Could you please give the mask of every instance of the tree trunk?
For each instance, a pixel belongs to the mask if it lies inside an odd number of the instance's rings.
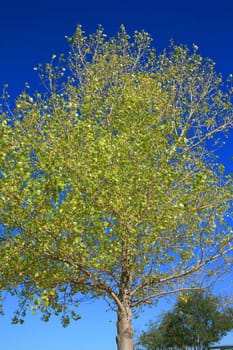
[[[129,258],[127,244],[123,245],[122,260],[122,271],[121,276],[119,293],[117,307],[118,305],[117,318],[118,316],[117,325],[117,335],[116,340],[117,346],[117,350],[133,350],[133,337],[132,320],[131,291],[131,275],[129,267]]]
[[[117,331],[117,335],[116,340],[117,346],[117,350],[133,350],[133,339],[132,318],[132,312],[130,306],[125,303],[123,303],[123,305],[124,309],[120,308],[118,308],[118,312]]]

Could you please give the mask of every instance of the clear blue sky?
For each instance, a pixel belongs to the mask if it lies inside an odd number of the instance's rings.
[[[0,16],[0,91],[5,83],[9,84],[9,92],[14,97],[22,90],[26,81],[34,88],[38,87],[36,74],[32,68],[38,64],[48,61],[53,53],[58,54],[67,50],[65,35],[72,35],[78,23],[82,24],[87,33],[94,32],[98,24],[102,24],[108,34],[114,35],[119,28],[120,24],[124,23],[128,31],[144,29],[153,35],[155,46],[160,50],[169,45],[169,39],[173,38],[176,43],[198,44],[201,55],[211,57],[217,64],[217,70],[221,71],[225,76],[233,72],[233,0],[227,0],[216,1],[210,0],[117,0],[82,1],[78,0],[49,0],[27,1],[9,0],[1,1]],[[90,304],[84,303],[80,309],[83,319],[70,325],[68,329],[63,329],[58,320],[54,317],[50,323],[42,323],[37,316],[30,316],[23,326],[10,326],[10,314],[14,306],[14,300],[10,300],[6,307],[7,315],[0,318],[0,349],[7,350],[96,350],[108,350],[115,349],[115,316],[110,311],[106,312],[107,306],[101,301]],[[163,301],[158,307],[143,313],[135,323],[135,328],[138,332],[142,330],[146,322],[157,313],[170,306],[167,301]],[[222,153],[222,159],[228,168],[232,170],[232,164],[231,160],[233,143],[231,139]],[[233,343],[233,335],[225,338],[224,343]]]

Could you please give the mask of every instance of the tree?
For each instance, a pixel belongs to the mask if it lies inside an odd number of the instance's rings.
[[[0,221],[4,227],[1,237],[0,254],[1,260],[0,289],[18,296],[19,306],[13,322],[22,322],[27,310],[40,310],[47,321],[51,314],[61,314],[64,326],[69,323],[70,316],[77,320],[76,308],[82,296],[105,299],[117,313],[117,350],[132,350],[132,312],[164,295],[185,289],[199,288],[195,281],[198,272],[210,277],[204,281],[210,281],[211,273],[217,273],[217,265],[232,249],[232,234],[227,216],[231,208],[232,178],[225,175],[224,168],[215,157],[217,148],[223,143],[223,135],[233,126],[231,92],[222,87],[222,78],[215,71],[213,61],[200,57],[196,47],[191,51],[185,46],[172,45],[170,50],[156,57],[149,34],[136,31],[131,39],[123,26],[116,37],[108,39],[100,26],[95,34],[87,36],[79,25],[74,35],[68,39],[70,50],[67,58],[52,56],[50,64],[36,67],[44,87],[40,92],[31,93],[27,86],[18,98],[14,111],[10,109],[6,93],[1,115],[0,131],[1,143],[0,164],[1,174]]]
[[[233,329],[233,311],[232,307],[226,306],[221,298],[205,293],[199,291],[195,291],[191,293],[182,295],[178,299],[178,300],[172,311],[164,313],[159,324],[151,322],[147,331],[143,332],[139,339],[139,343],[147,350],[164,349],[186,349],[188,348],[197,350],[208,349],[211,344],[219,341],[229,331]]]

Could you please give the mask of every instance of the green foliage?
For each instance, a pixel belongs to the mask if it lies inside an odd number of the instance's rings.
[[[205,267],[217,273],[217,265],[211,264],[231,251],[232,232],[227,219],[231,206],[232,178],[225,175],[223,166],[219,165],[215,156],[216,150],[222,143],[223,136],[232,126],[232,112],[231,93],[222,89],[222,79],[215,71],[213,61],[200,57],[195,48],[192,52],[185,46],[172,45],[170,50],[156,57],[155,50],[151,48],[151,37],[146,33],[136,31],[131,39],[123,26],[115,38],[107,38],[101,26],[94,35],[86,36],[80,25],[70,39],[70,52],[67,58],[52,56],[50,63],[36,68],[44,87],[40,92],[31,93],[28,85],[17,99],[15,109],[11,111],[5,98],[0,118],[0,184],[0,221],[4,226],[0,241],[0,288],[20,298],[15,321],[24,317],[28,308],[41,311],[46,322],[52,314],[61,314],[64,325],[68,324],[70,316],[78,320],[75,310],[80,300],[85,296],[93,298],[104,297],[123,311],[126,296],[131,309],[146,304],[177,289],[192,288],[197,272],[205,273]]]
[[[233,310],[231,306],[226,306],[224,300],[221,299],[212,295],[198,291],[181,295],[172,311],[163,314],[159,323],[158,324],[151,322],[147,331],[144,332],[140,337],[138,343],[144,348],[148,350],[165,349],[182,349],[186,348],[197,349],[207,349],[211,344],[219,341],[229,331],[233,329]]]

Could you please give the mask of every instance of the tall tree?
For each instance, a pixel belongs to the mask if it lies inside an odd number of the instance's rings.
[[[158,324],[151,322],[147,331],[143,332],[139,339],[138,343],[142,345],[143,348],[148,350],[163,349],[190,349],[199,350],[208,349],[211,344],[217,342],[231,330],[233,329],[233,310],[231,306],[226,306],[223,299],[206,293],[196,291],[191,293],[182,295],[179,298],[172,311],[163,314],[159,323]]]
[[[62,313],[62,324],[68,324],[70,315],[75,319],[79,318],[75,311],[82,295],[92,298],[104,297],[117,313],[117,350],[131,350],[133,333],[131,322],[133,310],[169,293],[194,287],[194,277],[200,272],[209,274],[216,271],[215,262],[232,250],[232,237],[227,218],[230,209],[232,194],[232,178],[224,174],[224,167],[216,162],[216,150],[222,143],[222,135],[233,125],[231,91],[222,90],[222,78],[215,71],[213,62],[200,56],[195,45],[192,52],[185,46],[172,45],[168,53],[164,52],[157,57],[151,45],[151,37],[145,32],[136,32],[131,39],[123,26],[116,37],[108,39],[100,26],[95,34],[87,36],[79,25],[74,35],[68,39],[71,48],[67,58],[52,56],[50,64],[37,68],[45,90],[33,94],[26,88],[16,101],[16,108],[11,111],[6,100],[2,110],[0,128],[1,145],[0,160],[0,221],[4,227],[1,237],[0,254],[1,260],[0,289],[18,296],[19,306],[14,318],[15,322],[22,320],[28,308],[41,310],[44,320],[48,320],[50,315]]]

